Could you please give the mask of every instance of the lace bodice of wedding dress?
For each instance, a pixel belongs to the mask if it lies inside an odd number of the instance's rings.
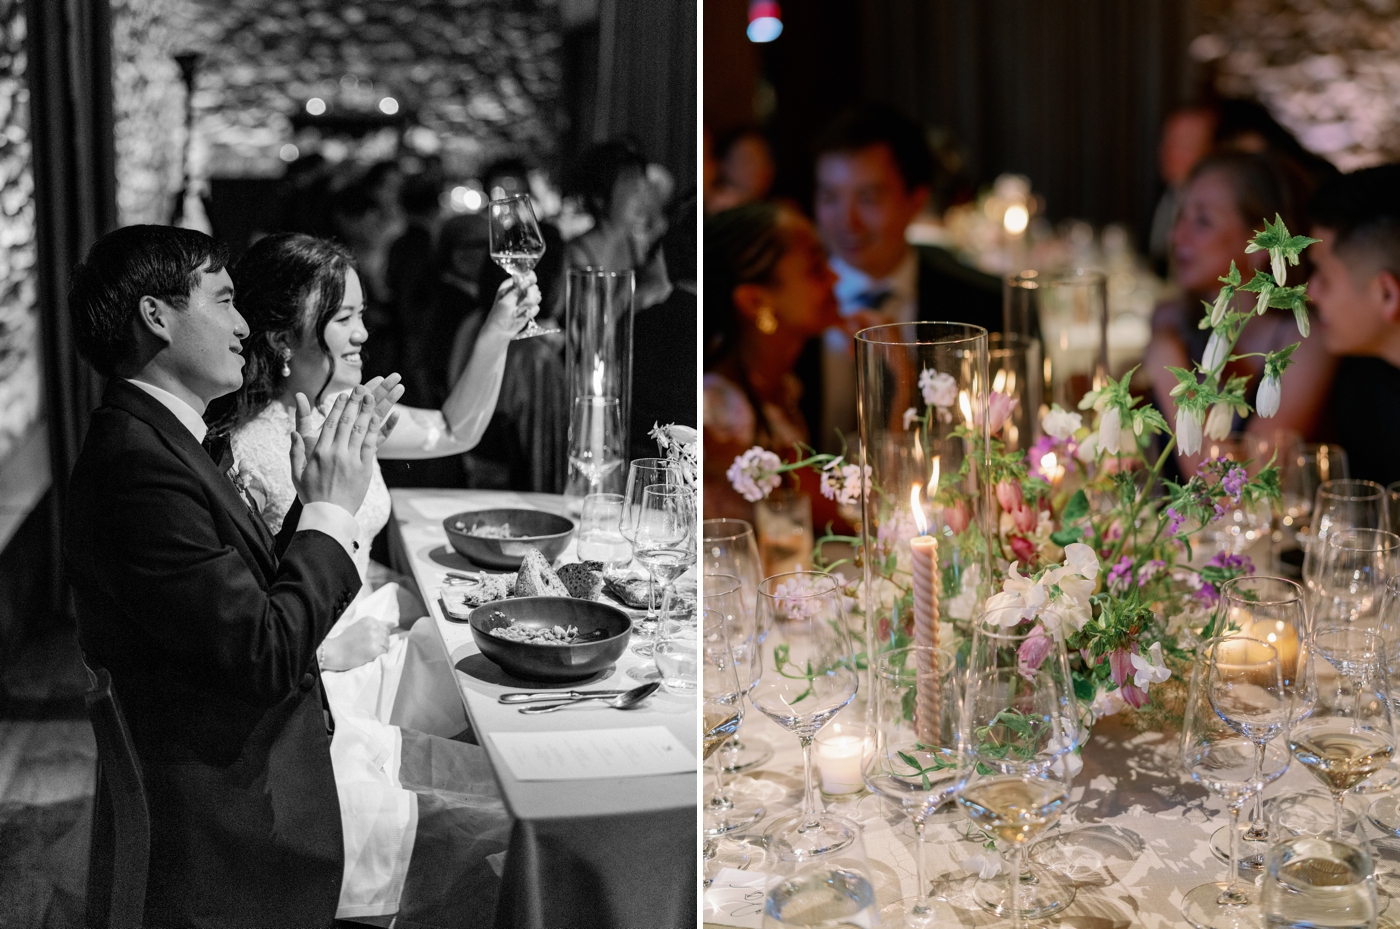
[[[245,462],[254,469],[266,489],[267,499],[262,512],[263,519],[274,534],[278,532],[296,496],[291,477],[290,450],[294,421],[291,411],[274,400],[257,417],[235,430],[232,436],[233,454],[239,463]],[[390,495],[376,461],[370,486],[355,517],[359,527],[359,549],[353,556],[361,577],[365,579],[368,573],[370,543],[388,521],[391,511]],[[312,415],[312,428],[319,429],[334,398],[329,396]]]

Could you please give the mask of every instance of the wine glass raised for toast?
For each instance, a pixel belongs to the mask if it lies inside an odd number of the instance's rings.
[[[530,195],[523,194],[491,200],[488,209],[490,254],[493,261],[511,275],[521,296],[526,292],[521,277],[533,269],[544,254],[545,244],[535,216]],[[532,317],[524,329],[512,338],[522,339],[560,331],[556,328],[540,327]]]

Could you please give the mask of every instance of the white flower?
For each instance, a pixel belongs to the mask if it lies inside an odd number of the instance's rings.
[[[984,854],[974,855],[959,862],[962,869],[977,875],[983,880],[989,880],[997,875],[1002,869],[1002,862],[999,854],[994,851],[989,850]]]
[[[1082,414],[1067,411],[1055,405],[1046,414],[1042,421],[1042,427],[1045,433],[1061,441],[1068,439],[1082,426]]]
[[[1144,658],[1140,653],[1131,654],[1130,659],[1136,672],[1134,676],[1134,685],[1146,692],[1151,684],[1164,682],[1170,678],[1172,672],[1166,667],[1162,658],[1160,642],[1152,644],[1148,657]]]
[[[1261,288],[1256,301],[1255,314],[1262,315],[1267,311],[1273,287],[1266,282]]]
[[[1097,693],[1093,702],[1090,707],[1090,712],[1096,720],[1105,717],[1115,715],[1127,706],[1127,702],[1123,699],[1121,689],[1115,689],[1111,691],[1100,689]]]
[[[796,619],[809,618],[818,614],[821,610],[824,602],[812,586],[797,577],[778,584],[774,591],[774,596],[777,601],[778,610],[788,618]]]
[[[903,429],[908,430],[911,424],[918,418],[918,414],[916,408],[910,407],[903,412]]]
[[[1228,348],[1226,337],[1220,330],[1214,330],[1210,337],[1201,364],[1206,371],[1215,372],[1223,365]]]
[[[1276,280],[1277,286],[1281,287],[1285,285],[1286,273],[1286,263],[1284,254],[1281,249],[1270,249],[1271,268],[1273,276]]]
[[[1049,599],[1046,585],[1029,577],[1024,577],[1017,572],[1017,563],[1013,562],[1008,571],[1008,575],[1003,585],[1003,591],[989,598],[985,608],[987,612],[997,611],[1001,613],[997,621],[1001,625],[1009,627],[1015,625],[1024,619],[1032,619],[1037,615]]]
[[[1233,423],[1233,410],[1230,405],[1223,403],[1216,403],[1211,407],[1204,426],[1204,434],[1217,441],[1221,441],[1229,437]]]
[[[947,374],[924,368],[921,372],[918,383],[925,403],[939,408],[948,408],[956,404],[958,393],[957,382],[953,377]]]
[[[1202,439],[1202,424],[1200,414],[1183,405],[1178,408],[1176,419],[1176,436],[1180,453],[1187,456],[1194,455],[1200,451]]]
[[[758,502],[781,485],[781,478],[777,472],[782,465],[781,459],[774,453],[759,446],[754,446],[737,457],[726,472],[726,476],[736,490],[749,502]]]
[[[1281,401],[1281,379],[1276,375],[1266,374],[1259,386],[1256,399],[1256,410],[1261,417],[1268,418],[1273,416],[1278,412]]]
[[[853,464],[848,464],[842,467],[844,494],[838,496],[838,502],[845,504],[853,504],[860,501],[864,488],[871,479],[872,469],[869,465],[861,466]]]
[[[1230,292],[1228,288],[1222,287],[1213,305],[1209,323],[1213,327],[1219,325],[1225,314],[1228,309]]]
[[[1051,766],[1051,770],[1060,777],[1066,780],[1071,779],[1083,769],[1083,761],[1076,747],[1083,745],[1089,738],[1089,729],[1077,720],[1066,716],[1061,716],[1056,730],[1047,743],[1047,749],[1064,752]]]
[[[978,601],[980,578],[980,565],[975,561],[962,572],[960,593],[942,602],[947,619],[961,619],[968,620],[974,617]]]
[[[1098,557],[1091,546],[1080,542],[1074,542],[1065,548],[1065,567],[1081,577],[1087,579],[1096,579],[1099,572],[1100,566]]]
[[[1111,454],[1120,448],[1121,414],[1118,407],[1114,406],[1109,408],[1101,415],[1098,432],[1100,447],[1107,453]]]
[[[1088,464],[1092,464],[1097,457],[1099,450],[1099,437],[1098,433],[1092,433],[1083,440],[1079,442],[1076,453],[1076,457],[1083,463]]]

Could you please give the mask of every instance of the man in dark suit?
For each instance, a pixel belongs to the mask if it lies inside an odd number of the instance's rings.
[[[850,333],[866,326],[920,320],[964,322],[1000,332],[1002,325],[1002,281],[966,265],[940,247],[910,244],[905,236],[909,224],[927,207],[934,163],[920,126],[888,107],[868,105],[842,113],[817,139],[815,218],[838,278],[836,292],[847,328],[829,330],[822,346],[820,370],[820,418],[816,414],[815,396],[807,412],[818,447],[831,450],[840,444],[835,432],[851,433],[855,428],[855,363]]]
[[[227,440],[205,447],[204,407],[242,384],[241,342],[249,329],[235,308],[224,248],[204,234],[168,227],[134,226],[99,239],[74,273],[70,304],[78,349],[109,381],[71,478],[63,551],[76,599],[81,646],[89,663],[109,669],[142,765],[150,810],[151,848],[145,922],[150,926],[307,927],[333,924],[342,876],[342,833],[317,661],[321,640],[361,585],[352,557],[358,508],[370,481],[378,442],[394,422],[384,416],[401,391],[393,378],[338,400],[319,435],[294,434],[292,456],[302,507],[294,507],[276,540],[231,478]]]

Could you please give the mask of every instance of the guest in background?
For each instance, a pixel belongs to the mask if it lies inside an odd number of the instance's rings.
[[[379,172],[379,185],[372,186],[364,180],[353,182],[330,195],[328,205],[334,237],[345,244],[354,255],[364,293],[366,328],[375,341],[375,350],[365,358],[365,371],[370,377],[401,369],[404,333],[397,316],[388,283],[387,266],[389,246],[398,232],[397,220],[398,210],[396,199],[391,210],[386,204],[386,189],[393,172]]]
[[[1312,208],[1314,224],[1311,235],[1321,240],[1306,251],[1315,267],[1308,291],[1324,324],[1312,336],[1340,358],[1326,412],[1327,439],[1338,443],[1348,452],[1352,477],[1387,485],[1400,479],[1400,433],[1389,418],[1400,408],[1400,164],[1389,164],[1341,176],[1320,188]],[[1310,386],[1294,382],[1292,368],[1284,375],[1284,397]]]
[[[1186,367],[1202,358],[1211,330],[1198,328],[1204,311],[1202,302],[1212,303],[1233,260],[1246,282],[1254,270],[1267,269],[1267,251],[1246,254],[1245,249],[1255,230],[1278,214],[1292,231],[1307,228],[1301,209],[1306,188],[1295,167],[1275,156],[1225,151],[1208,157],[1196,165],[1186,186],[1172,236],[1176,281],[1181,295],[1156,306],[1153,315],[1153,335],[1143,362],[1157,404],[1171,422],[1177,410],[1169,392],[1178,383],[1167,366]],[[1251,421],[1250,430],[1291,429],[1306,437],[1313,433],[1330,381],[1332,364],[1320,339],[1304,340],[1287,375],[1291,385],[1277,414],[1270,420]],[[1280,349],[1300,338],[1291,312],[1272,310],[1250,321],[1236,347],[1235,354],[1261,353]],[[1262,358],[1248,358],[1228,365],[1226,371],[1251,374],[1251,390],[1256,389],[1262,374]],[[1304,264],[1290,274],[1289,284],[1306,278],[1309,268]],[[1253,300],[1253,295],[1243,294],[1238,300]]]
[[[427,381],[435,375],[441,376],[442,365],[435,369],[427,363],[426,355],[431,352],[429,310],[431,297],[437,278],[436,256],[438,234],[442,219],[441,202],[442,187],[439,178],[424,173],[406,177],[399,192],[399,201],[405,220],[404,232],[394,240],[387,253],[386,272],[387,287],[392,298],[396,325],[402,334],[401,370],[404,375],[405,401],[415,405],[433,405],[434,393]]]
[[[809,441],[810,433],[799,406],[802,386],[792,369],[807,340],[840,323],[839,308],[832,289],[836,280],[812,224],[794,210],[771,204],[749,204],[708,218],[704,232],[705,272],[703,414],[704,516],[752,519],[752,509],[724,476],[735,457],[757,444],[789,460],[795,443]],[[825,525],[835,512],[814,512],[814,525]],[[810,493],[817,487],[816,475],[807,474],[803,481]]]
[[[616,140],[595,145],[579,155],[565,177],[565,195],[577,197],[583,208],[595,221],[592,229],[568,243],[568,266],[572,268],[596,267],[613,271],[634,270],[636,279],[635,310],[640,311],[667,299],[672,289],[660,243],[667,230],[664,201],[648,177],[648,162],[629,142]]]
[[[721,141],[715,152],[720,169],[720,175],[711,193],[712,212],[767,199],[775,179],[776,167],[771,147],[766,137],[757,127],[748,126],[731,132]]]
[[[815,444],[826,451],[840,448],[838,433],[849,434],[856,428],[854,351],[848,331],[883,323],[937,320],[970,323],[995,331],[1001,331],[1002,281],[964,265],[948,252],[932,246],[913,246],[906,239],[907,226],[926,208],[933,178],[933,161],[922,128],[888,107],[870,105],[844,112],[817,138],[815,219],[838,278],[836,292],[842,317],[852,321],[852,326],[829,329],[825,336],[819,364],[803,364],[804,381],[811,387],[820,382],[820,391],[807,406],[809,416],[820,425]]]
[[[1166,186],[1154,213],[1149,238],[1148,255],[1162,275],[1167,272],[1172,231],[1179,209],[1183,189],[1195,166],[1212,151],[1214,134],[1219,120],[1218,113],[1209,106],[1190,106],[1177,109],[1168,115],[1164,123],[1158,149],[1159,174]]]

